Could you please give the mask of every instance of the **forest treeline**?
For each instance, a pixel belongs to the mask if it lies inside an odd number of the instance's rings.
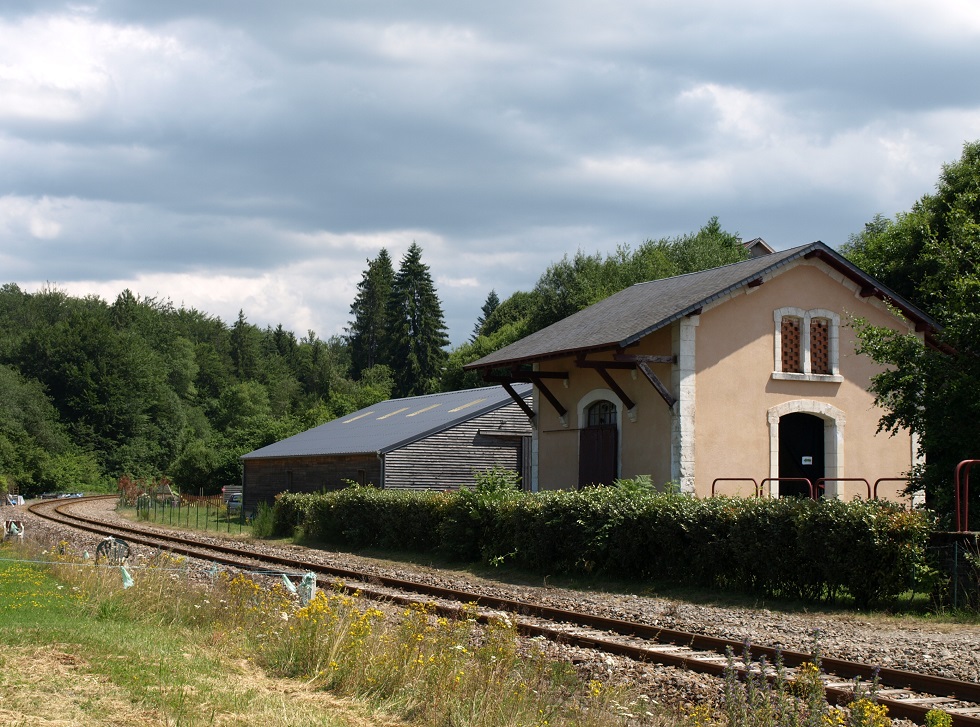
[[[112,303],[93,296],[75,298],[54,287],[27,293],[11,282],[0,288],[0,490],[17,488],[25,496],[50,491],[112,489],[121,475],[151,480],[165,475],[183,491],[212,493],[240,481],[240,455],[381,400],[483,385],[462,365],[635,283],[743,260],[745,254],[737,234],[724,231],[714,218],[698,231],[677,237],[646,241],[633,249],[624,245],[609,255],[577,253],[549,266],[531,291],[519,291],[502,301],[490,290],[470,340],[450,351],[441,304],[419,246],[412,244],[396,270],[386,249],[368,261],[351,308],[347,334],[321,339],[313,330],[299,336],[280,325],[261,328],[249,322],[243,310],[231,324],[197,309],[175,306],[167,299],[142,297],[124,289]]]
[[[609,255],[578,252],[548,266],[530,291],[518,291],[503,300],[490,290],[468,341],[449,351],[442,306],[419,245],[412,244],[396,270],[386,249],[369,261],[358,286],[345,335],[321,339],[312,330],[299,337],[281,326],[261,328],[249,323],[243,311],[231,325],[210,314],[124,291],[111,303],[95,297],[77,298],[51,287],[29,294],[13,283],[0,287],[0,492],[16,485],[23,494],[113,487],[118,477],[169,478],[183,491],[212,493],[240,481],[240,455],[383,399],[479,386],[483,383],[463,366],[633,284],[733,263],[747,257],[742,241],[712,218],[696,232],[619,248]],[[935,190],[892,219],[877,215],[842,247],[843,254],[939,321],[925,347],[920,333],[903,334],[852,320],[861,352],[883,365],[870,387],[883,411],[881,429],[916,431],[923,458],[911,474],[914,486],[925,487],[928,505],[948,513],[952,495],[952,470],[960,460],[980,458],[980,267],[980,142],[966,143],[960,160],[944,165]],[[980,488],[974,488],[970,500],[980,503]]]
[[[412,244],[396,270],[386,249],[368,261],[350,308],[347,333],[321,340],[312,330],[299,337],[281,325],[263,329],[249,323],[243,311],[231,325],[207,313],[124,291],[111,303],[95,297],[76,298],[51,287],[29,294],[13,283],[0,287],[0,491],[15,485],[25,496],[45,491],[111,488],[122,474],[145,478],[169,477],[184,492],[213,492],[240,481],[240,455],[383,399],[475,387],[483,384],[464,365],[634,284],[740,261],[747,255],[738,234],[724,231],[715,217],[694,233],[617,248],[611,255],[576,253],[548,266],[530,291],[517,291],[503,301],[491,289],[468,341],[450,351],[440,300],[419,246]],[[930,506],[949,511],[953,469],[959,461],[980,457],[980,141],[964,145],[962,159],[944,166],[935,190],[892,219],[877,215],[841,249],[848,258],[932,316],[941,326],[923,347],[921,333],[903,334],[852,320],[861,351],[884,366],[870,385],[883,411],[882,430],[912,429],[924,455],[912,475],[916,486],[924,486]],[[980,503],[980,488],[975,488],[970,500]]]

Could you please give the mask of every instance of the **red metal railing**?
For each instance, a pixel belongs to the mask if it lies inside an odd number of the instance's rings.
[[[880,483],[885,482],[909,482],[909,478],[880,478],[876,480],[873,486],[872,492],[872,496],[874,499],[878,499],[878,487]]]
[[[716,486],[718,482],[751,482],[753,485],[756,498],[760,497],[760,487],[757,481],[753,478],[749,478],[717,478],[712,482],[711,491],[711,496],[714,497],[716,492]]]
[[[816,489],[812,481],[807,478],[783,478],[778,477],[774,478],[767,478],[762,480],[759,487],[764,487],[767,482],[799,482],[806,483],[809,490],[811,499],[816,499]]]
[[[969,473],[972,465],[980,463],[980,460],[963,460],[956,466],[954,480],[954,509],[956,532],[967,532],[969,528],[968,499],[969,491]]]
[[[872,499],[872,490],[871,486],[867,480],[863,478],[819,478],[816,482],[817,489],[824,487],[826,482],[863,482],[867,489],[867,495],[868,499]]]
[[[879,484],[889,482],[910,482],[908,477],[890,477],[878,478],[872,486],[867,479],[854,477],[850,478],[836,478],[830,477],[820,478],[814,482],[806,478],[782,478],[778,477],[766,478],[759,482],[754,478],[748,477],[720,477],[713,479],[711,487],[711,497],[716,496],[718,484],[724,482],[752,482],[756,498],[762,496],[766,484],[772,482],[797,482],[806,483],[812,499],[823,494],[827,482],[855,482],[864,483],[868,499],[878,499]],[[966,527],[968,517],[966,500],[968,491],[969,477],[969,465],[974,464],[980,464],[980,460],[966,460],[957,468],[956,501],[956,510],[959,515],[957,521],[957,527]]]

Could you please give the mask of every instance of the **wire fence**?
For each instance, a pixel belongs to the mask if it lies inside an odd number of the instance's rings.
[[[174,525],[190,529],[219,531],[243,533],[251,523],[251,518],[246,515],[241,501],[225,501],[222,495],[162,495],[143,492],[131,497],[120,497],[119,509],[133,509],[137,520],[163,525]]]

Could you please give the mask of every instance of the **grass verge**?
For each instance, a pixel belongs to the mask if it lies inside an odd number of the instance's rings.
[[[231,633],[212,623],[203,627],[166,622],[129,611],[136,599],[120,599],[121,579],[117,569],[96,574],[93,568],[65,559],[53,566],[39,561],[36,554],[4,546],[0,550],[0,716],[6,724],[40,725],[45,724],[98,725],[144,727],[148,725],[230,725],[359,727],[404,724],[374,713],[364,705],[337,697],[298,680],[271,678],[239,652]]]
[[[662,715],[646,711],[648,704],[627,688],[582,681],[570,666],[523,647],[512,625],[503,620],[486,630],[469,617],[452,621],[436,618],[423,606],[398,615],[384,614],[353,595],[321,591],[304,606],[281,584],[260,583],[244,576],[217,575],[211,583],[197,584],[182,560],[163,554],[126,569],[135,583],[128,589],[119,567],[97,567],[69,552],[64,543],[58,553],[33,554],[8,547],[0,548],[0,649],[3,667],[0,682],[0,714],[19,724],[54,719],[70,724],[265,725],[336,725],[397,724],[491,727],[499,725],[584,725],[666,724]]]

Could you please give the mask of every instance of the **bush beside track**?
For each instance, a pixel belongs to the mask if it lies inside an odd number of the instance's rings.
[[[345,548],[372,548],[440,553],[461,561],[506,564],[535,572],[663,581],[818,602],[832,602],[849,596],[858,607],[890,603],[900,594],[916,587],[923,574],[931,573],[925,552],[935,519],[929,514],[880,501],[854,501],[717,497],[703,500],[675,494],[644,494],[610,487],[533,494],[489,488],[448,492],[409,492],[354,486],[341,491],[313,494],[280,494],[272,511],[272,534],[298,537]]]

